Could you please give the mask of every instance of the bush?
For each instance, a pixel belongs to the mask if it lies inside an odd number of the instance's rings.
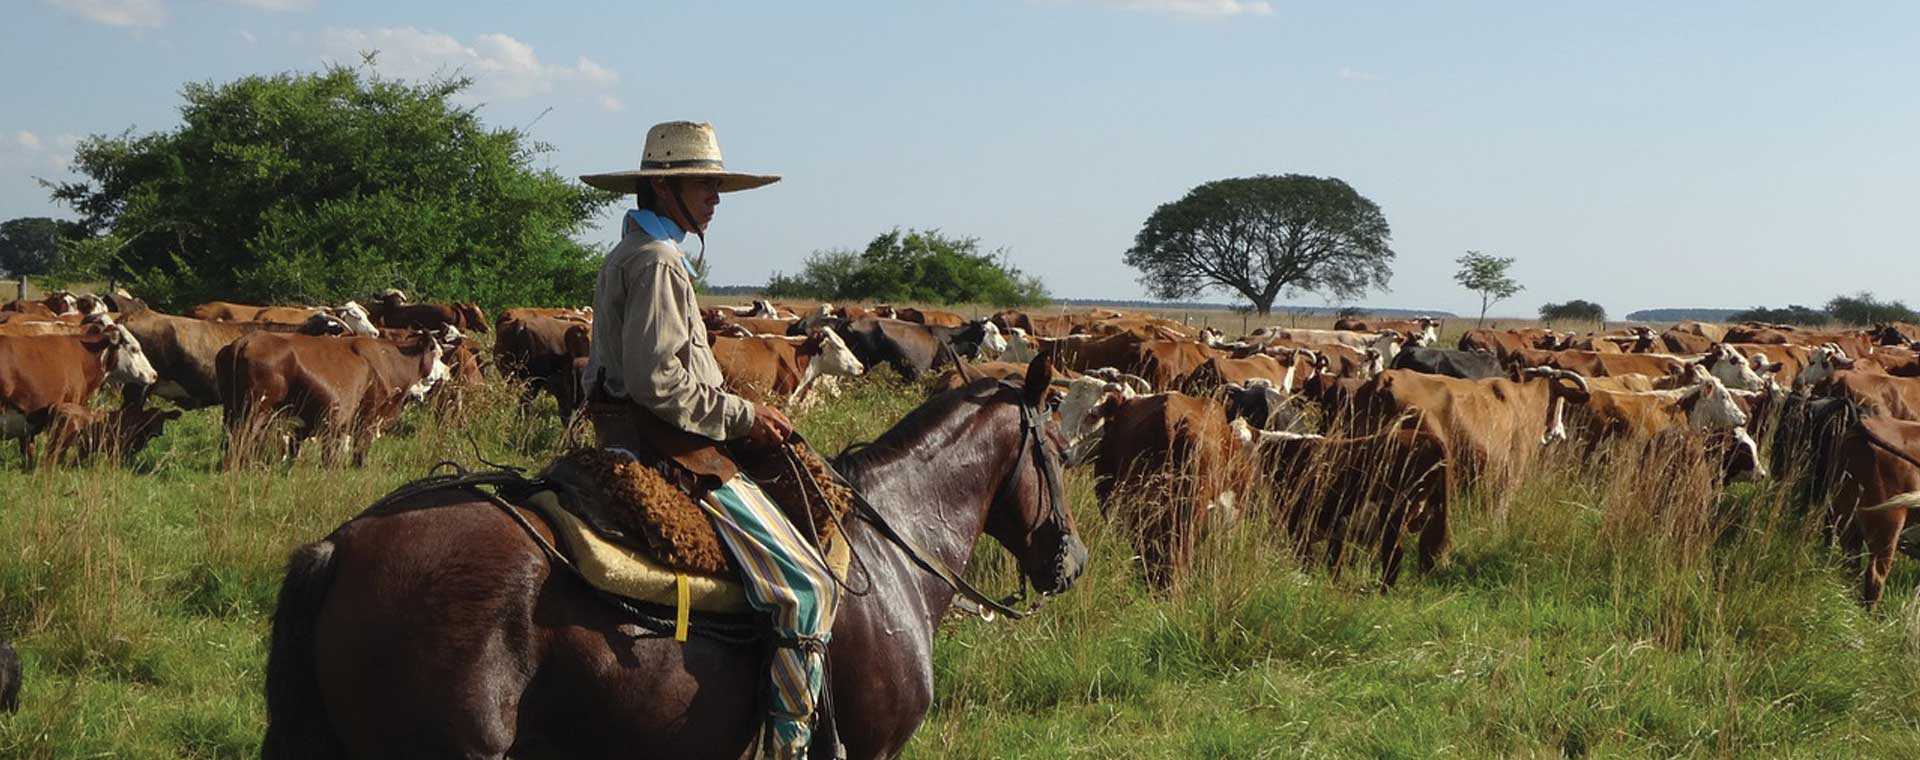
[[[1579,299],[1574,299],[1563,303],[1548,303],[1539,307],[1539,315],[1542,321],[1584,321],[1603,322],[1606,318],[1605,309],[1599,304]]]
[[[765,291],[774,298],[801,298],[831,301],[887,301],[937,303],[988,303],[1003,306],[1030,306],[1047,302],[1047,290],[1038,278],[1023,273],[1008,262],[1005,250],[981,254],[977,237],[949,237],[936,230],[903,232],[897,228],[876,237],[861,253],[843,249],[818,250],[809,256],[800,275],[774,274]]]
[[[157,305],[175,309],[212,298],[268,303],[343,301],[397,286],[425,299],[475,301],[487,307],[586,301],[595,281],[599,251],[570,239],[616,196],[585,188],[533,163],[547,148],[518,130],[487,128],[472,110],[449,101],[471,83],[462,77],[412,85],[333,66],[322,73],[251,76],[223,84],[191,83],[183,90],[182,125],[169,132],[90,137],[77,148],[73,167],[87,179],[56,186],[53,196],[80,214],[79,226],[96,237],[71,246],[64,276],[73,279],[119,279]]]
[[[1920,323],[1920,315],[1898,300],[1884,302],[1876,300],[1872,294],[1864,291],[1851,296],[1843,295],[1835,297],[1828,302],[1826,309],[1834,321],[1852,325],[1870,325],[1875,323],[1894,322]]]

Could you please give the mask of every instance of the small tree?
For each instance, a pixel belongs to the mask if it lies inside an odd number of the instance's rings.
[[[1260,315],[1268,315],[1278,295],[1312,290],[1340,299],[1359,296],[1372,288],[1386,289],[1391,273],[1390,227],[1379,207],[1339,179],[1299,175],[1263,176],[1219,180],[1198,186],[1176,201],[1158,207],[1145,223],[1123,261],[1142,272],[1139,281],[1157,297],[1170,300],[1189,297],[1210,289],[1232,291],[1246,298]]]
[[[1489,306],[1514,295],[1525,289],[1507,275],[1508,270],[1515,260],[1510,258],[1492,256],[1475,251],[1470,251],[1455,260],[1462,266],[1455,276],[1456,281],[1466,288],[1479,294],[1482,300],[1478,326],[1484,326],[1485,316]]]
[[[1542,321],[1583,321],[1604,322],[1606,318],[1606,311],[1600,304],[1580,299],[1574,299],[1563,303],[1547,303],[1538,308],[1539,315]]]

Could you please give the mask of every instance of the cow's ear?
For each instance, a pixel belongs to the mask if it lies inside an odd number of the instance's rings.
[[[1126,400],[1118,393],[1108,393],[1102,399],[1089,413],[1090,418],[1109,419],[1117,413]]]
[[[1040,408],[1053,379],[1053,369],[1049,357],[1037,356],[1030,363],[1026,373],[1023,388],[1023,401],[1029,408]]]

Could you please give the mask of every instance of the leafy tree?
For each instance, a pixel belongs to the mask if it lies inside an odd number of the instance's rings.
[[[1485,315],[1490,305],[1515,295],[1525,288],[1508,276],[1507,272],[1515,260],[1511,258],[1493,256],[1475,251],[1470,251],[1455,260],[1461,267],[1454,277],[1458,283],[1481,296],[1482,302],[1478,324],[1484,327]]]
[[[1373,287],[1385,290],[1391,275],[1390,227],[1379,207],[1339,179],[1299,175],[1261,176],[1218,180],[1198,186],[1178,200],[1158,207],[1145,223],[1123,261],[1142,272],[1140,282],[1157,297],[1170,300],[1190,297],[1210,289],[1234,292],[1247,299],[1262,317],[1269,314],[1278,295],[1311,291],[1342,299],[1360,296]]]
[[[859,300],[944,303],[987,303],[1006,306],[1033,305],[1047,302],[1047,290],[1039,280],[1010,265],[1004,250],[981,254],[978,238],[946,236],[937,230],[903,232],[897,228],[874,238],[862,252],[839,249],[817,251],[809,256],[800,275],[774,274],[766,289],[769,296],[787,298],[808,298],[832,301]]]
[[[1920,323],[1920,316],[1902,302],[1897,300],[1883,302],[1878,300],[1869,292],[1862,291],[1853,295],[1839,295],[1830,300],[1825,308],[1834,321],[1854,325],[1870,325],[1875,323],[1892,322]]]
[[[248,77],[224,84],[190,83],[183,88],[182,125],[168,132],[89,137],[78,147],[73,165],[87,179],[53,186],[53,196],[79,212],[81,227],[102,237],[76,248],[76,276],[118,276],[151,301],[174,308],[213,298],[258,302],[338,302],[397,286],[426,299],[476,301],[488,306],[583,302],[594,284],[599,252],[570,238],[617,196],[590,190],[533,164],[548,148],[518,130],[487,128],[473,110],[449,101],[471,84],[465,77],[410,84],[333,66],[322,72]]]
[[[71,224],[44,217],[20,217],[0,223],[0,271],[12,277],[35,276],[47,274],[59,267],[61,242],[64,237],[71,233]]]
[[[1574,299],[1563,303],[1547,303],[1538,308],[1539,316],[1544,321],[1583,321],[1604,322],[1606,318],[1606,311],[1600,304],[1580,299]]]
[[[1802,305],[1795,304],[1783,309],[1759,307],[1733,313],[1726,318],[1731,322],[1760,322],[1806,326],[1820,326],[1832,321],[1832,316],[1825,311],[1815,310]]]

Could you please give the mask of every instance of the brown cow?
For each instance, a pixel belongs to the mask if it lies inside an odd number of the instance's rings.
[[[1102,337],[1053,339],[1043,342],[1039,355],[1049,358],[1054,366],[1084,372],[1093,369],[1109,367],[1145,378],[1156,389],[1170,388],[1178,378],[1190,372],[1215,355],[1215,351],[1198,342],[1187,340],[1143,340],[1131,334],[1122,333]]]
[[[904,307],[895,310],[895,318],[910,322],[936,326],[957,328],[966,324],[968,320],[964,317],[956,313],[938,310]]]
[[[469,303],[440,304],[420,303],[406,303],[403,296],[396,291],[390,291],[366,310],[373,324],[380,327],[414,329],[432,332],[442,331],[449,326],[462,330],[485,333],[489,328],[484,315],[477,306]]]
[[[1034,315],[1016,310],[1005,310],[994,315],[991,320],[1002,329],[1008,331],[1017,328],[1036,338],[1056,338],[1070,336],[1090,321],[1073,315]]]
[[[1824,397],[1848,399],[1868,414],[1885,416],[1908,421],[1920,421],[1920,378],[1909,378],[1847,370],[1842,370],[1833,373],[1819,393]]]
[[[591,323],[593,319],[592,308],[577,309],[567,308],[523,308],[504,309],[495,320],[495,328],[511,320],[537,317],[559,319]]]
[[[494,361],[502,377],[526,383],[520,399],[523,405],[532,403],[541,391],[552,394],[561,405],[562,415],[569,415],[573,409],[565,402],[579,398],[580,379],[573,372],[575,360],[587,358],[591,344],[591,324],[570,319],[534,316],[510,319],[497,324],[493,350]]]
[[[220,350],[217,360],[224,418],[229,434],[230,455],[244,460],[247,446],[256,445],[275,415],[286,414],[296,423],[287,441],[287,457],[295,457],[302,442],[313,435],[336,439],[340,453],[351,453],[355,466],[363,464],[368,448],[410,401],[420,401],[449,374],[442,345],[431,336],[422,334],[405,343],[365,337],[333,338],[256,331]]]
[[[1431,571],[1448,550],[1452,463],[1444,440],[1409,416],[1391,430],[1356,438],[1327,438],[1322,436],[1253,431],[1242,422],[1234,422],[1237,435],[1256,446],[1257,466],[1270,483],[1276,517],[1282,519],[1300,552],[1319,540],[1327,540],[1326,562],[1330,572],[1339,574],[1345,541],[1350,537],[1377,547],[1382,582],[1389,587],[1396,582],[1404,552],[1403,535],[1419,533],[1418,556],[1422,572]]]
[[[1550,330],[1535,328],[1527,328],[1519,331],[1482,329],[1468,330],[1458,341],[1457,347],[1464,351],[1482,351],[1494,354],[1505,361],[1511,352],[1522,349],[1553,350],[1559,345],[1562,337]]]
[[[106,381],[131,386],[151,385],[158,378],[137,340],[124,326],[111,325],[83,335],[0,336],[0,437],[17,437],[24,465],[31,468],[35,463],[33,439],[48,420],[47,412],[59,403],[84,404]]]
[[[184,314],[188,317],[202,320],[228,322],[252,322],[267,307],[221,301],[213,301],[189,307]]]
[[[1104,420],[1095,455],[1095,490],[1103,511],[1112,514],[1124,534],[1132,537],[1151,586],[1164,589],[1188,570],[1197,533],[1211,519],[1232,519],[1237,487],[1244,479],[1244,462],[1237,457],[1238,449],[1221,402],[1173,392],[1128,398],[1112,393],[1090,413]],[[1124,493],[1126,504],[1117,503]]]
[[[1507,360],[1510,367],[1550,367],[1574,371],[1584,376],[1614,376],[1628,374],[1638,374],[1656,377],[1684,372],[1687,361],[1682,358],[1660,354],[1624,354],[1583,351],[1546,351],[1527,349],[1519,349],[1509,353]]]
[[[1548,368],[1521,370],[1519,379],[1500,378],[1468,380],[1395,369],[1384,372],[1357,390],[1353,403],[1361,416],[1380,422],[1396,420],[1403,414],[1417,413],[1430,428],[1448,440],[1448,447],[1463,476],[1473,480],[1485,478],[1497,486],[1511,485],[1526,469],[1536,449],[1548,442],[1565,439],[1564,404],[1586,402],[1590,393],[1584,378],[1576,372]]]
[[[1310,358],[1305,367],[1300,367],[1301,376],[1296,379],[1296,363],[1292,359],[1293,353],[1284,363],[1278,358],[1263,353],[1242,358],[1210,357],[1199,366],[1175,380],[1174,388],[1193,395],[1205,395],[1220,387],[1232,384],[1243,384],[1252,379],[1268,380],[1286,394],[1291,394],[1298,383],[1306,379],[1305,373],[1313,370]]]
[[[792,404],[803,400],[806,391],[824,378],[858,376],[864,372],[864,367],[838,335],[830,330],[821,330],[810,336],[793,338],[769,336],[740,338],[714,337],[712,341],[714,356],[722,372],[728,390],[756,402],[778,397]]]
[[[1739,401],[1718,379],[1697,368],[1693,372],[1695,384],[1683,389],[1634,393],[1592,392],[1581,414],[1576,414],[1587,424],[1577,426],[1584,430],[1590,447],[1596,448],[1604,441],[1623,438],[1650,439],[1670,431],[1692,434],[1726,435],[1732,439],[1733,451],[1728,458],[1727,479],[1764,478],[1767,473],[1756,443],[1747,430],[1750,417]]]
[[[1834,454],[1839,476],[1833,479],[1834,495],[1831,516],[1837,526],[1845,556],[1856,563],[1865,560],[1865,567],[1861,572],[1861,603],[1871,607],[1879,601],[1910,511],[1920,507],[1920,422],[1866,416],[1857,421],[1839,443]]]

